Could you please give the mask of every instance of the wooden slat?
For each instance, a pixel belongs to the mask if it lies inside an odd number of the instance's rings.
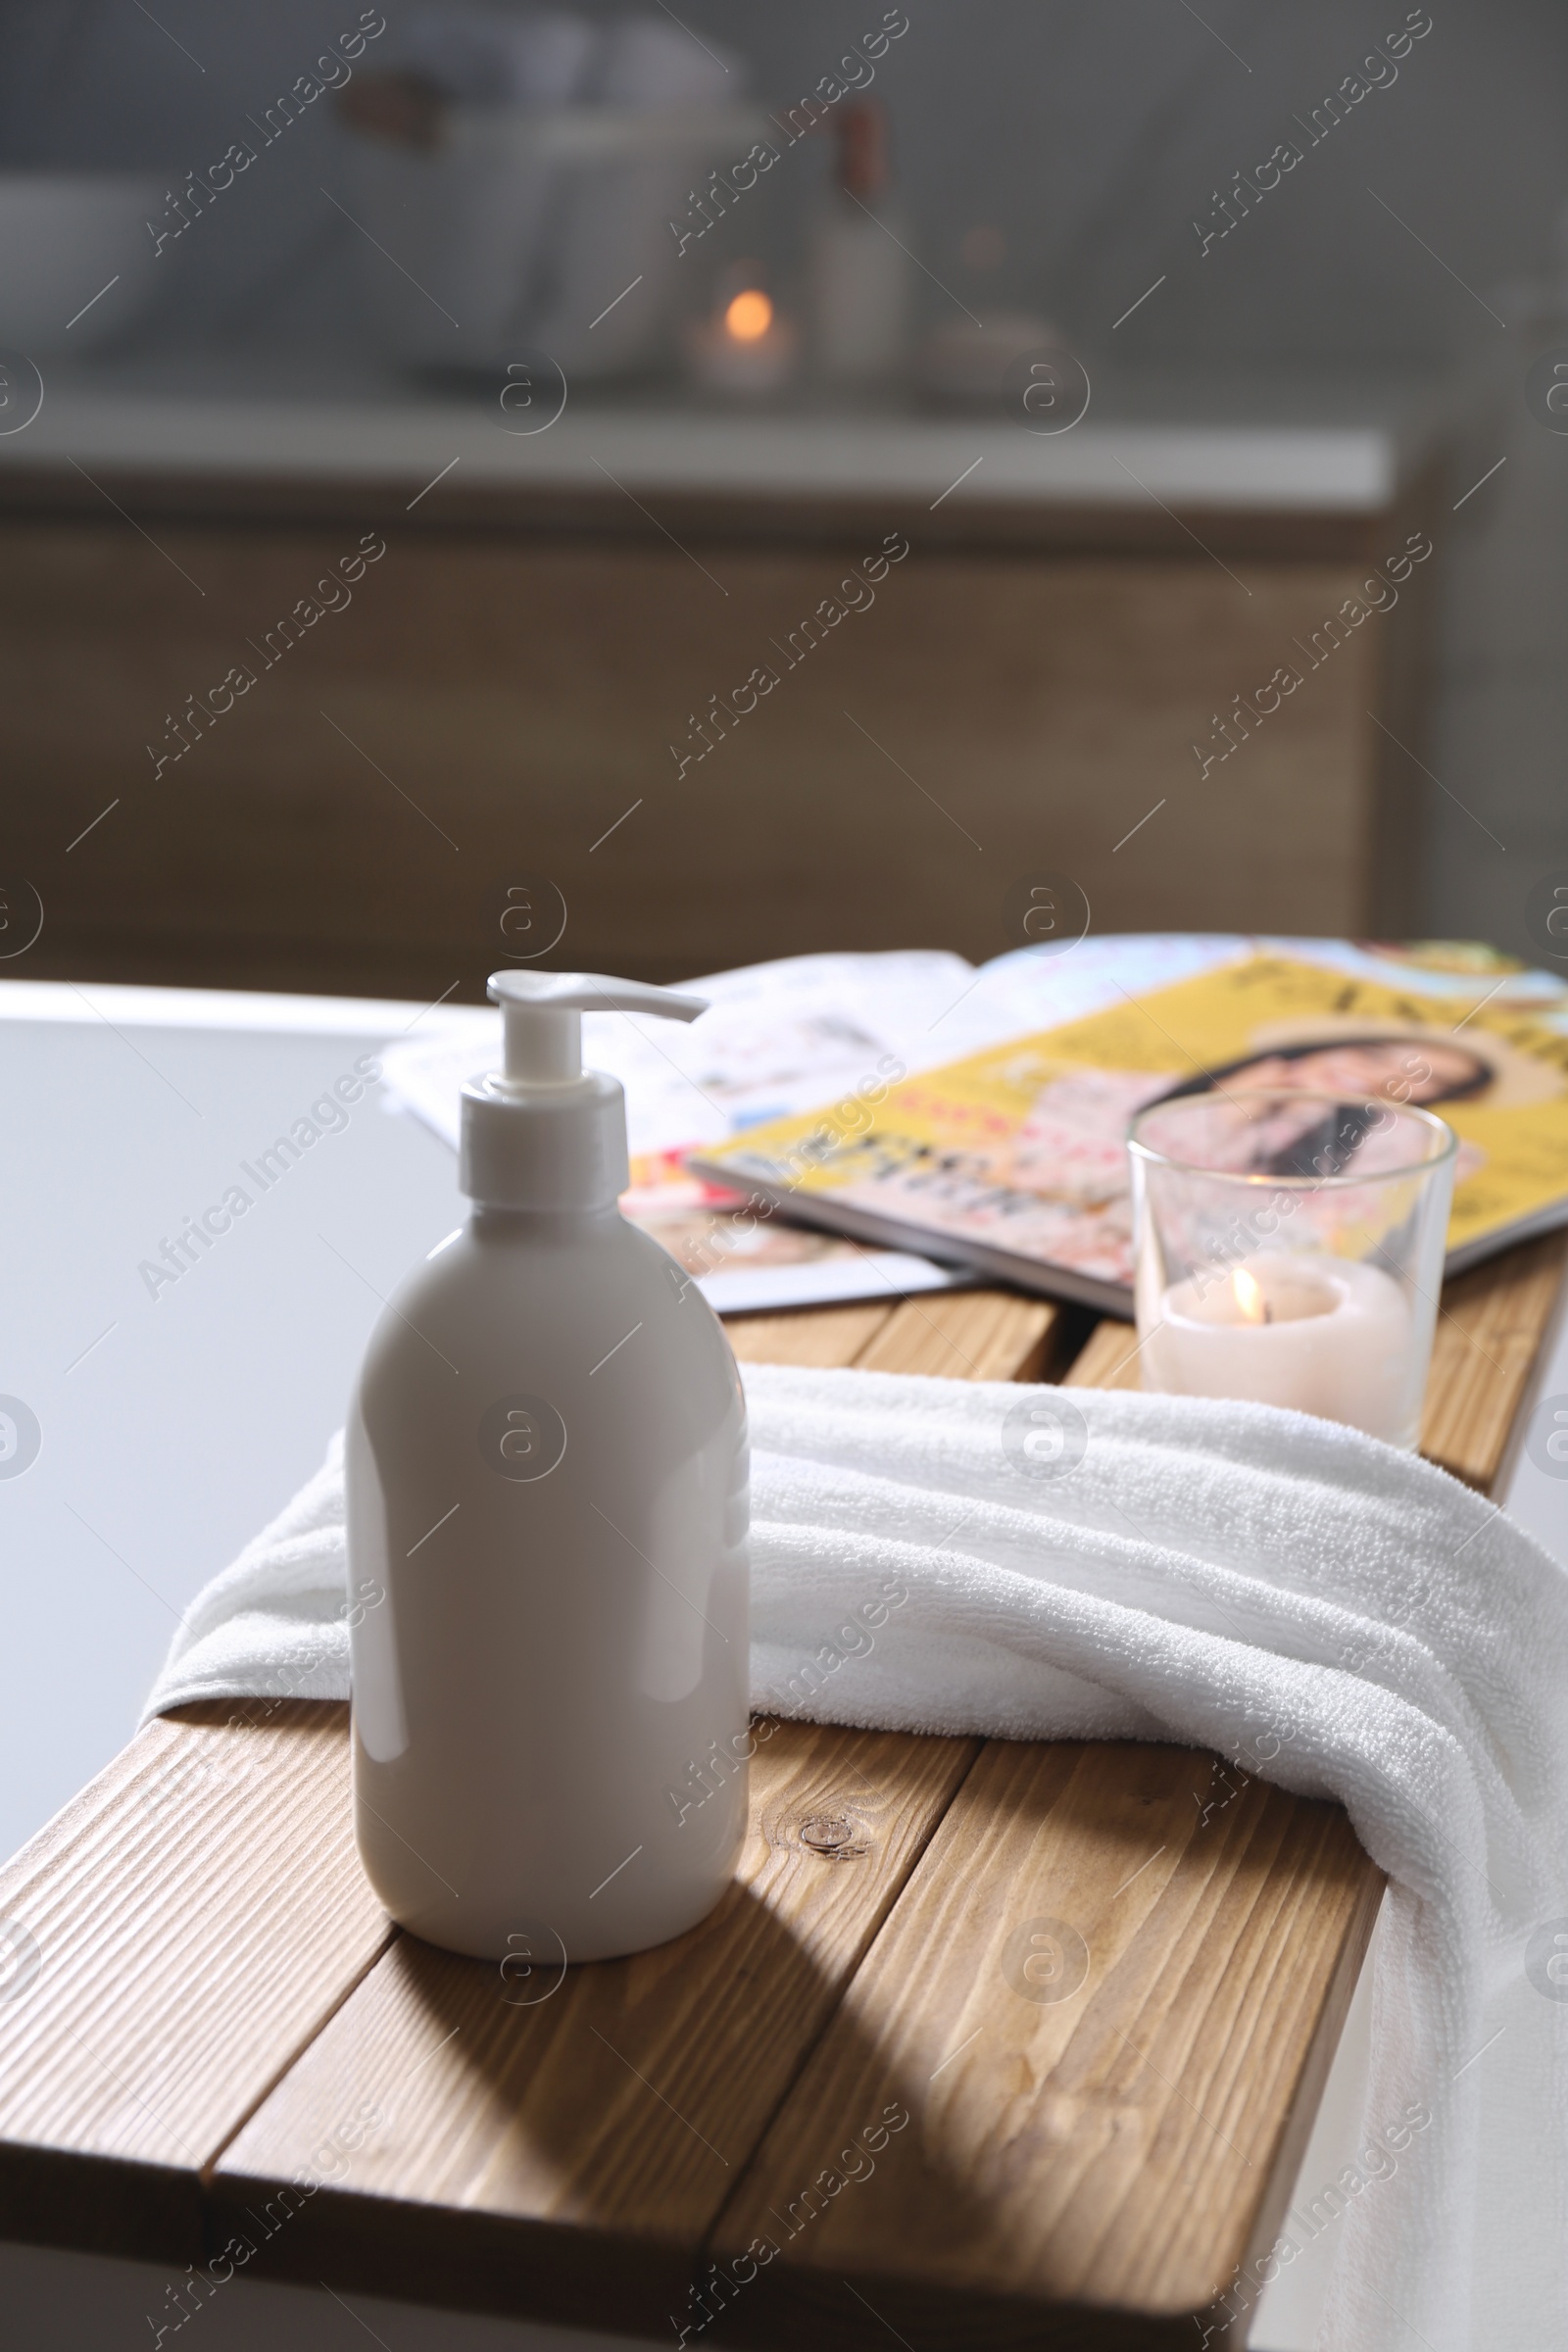
[[[969,1777],[753,2166],[734,2190],[712,2244],[722,2275],[759,2239],[778,2249],[751,2282],[711,2291],[694,2317],[724,2307],[713,2332],[737,2343],[864,2346],[889,2328],[915,2347],[1195,2343],[1194,2323],[1289,2190],[1284,2131],[1304,2077],[1335,2041],[1383,1886],[1339,1808],[1293,1797],[1191,1750],[1152,1746],[991,1742]],[[1082,1939],[1083,1984],[1067,1998],[1038,2002],[1021,1971],[1038,1934],[1036,1974],[1067,1986],[1055,1922]],[[889,2114],[911,2119],[872,2156],[854,2152]],[[1077,2307],[1046,2336],[1044,2305]]]
[[[1568,1243],[1557,1233],[1505,1251],[1447,1284],[1443,1292],[1424,1409],[1421,1447],[1427,1457],[1483,1492],[1489,1492],[1502,1462],[1512,1425],[1552,1314],[1568,1259]],[[1136,1390],[1141,1384],[1137,1335],[1131,1325],[1106,1319],[1097,1327],[1064,1377],[1064,1385]]]
[[[284,1702],[260,1728],[226,1731],[231,1705],[196,1708],[152,1724],[0,1873],[0,1919],[20,1925],[38,1950],[34,1980],[0,2005],[0,2211],[6,2237],[189,2262],[201,2259],[199,2173],[385,1946],[390,1929],[359,1867],[349,1811],[347,1706]]]
[[[1507,1251],[1448,1283],[1443,1293],[1423,1419],[1422,1451],[1457,1477],[1487,1493],[1504,1456],[1511,1428],[1548,1323],[1568,1262],[1568,1245],[1560,1232]]]
[[[852,1364],[861,1369],[990,1380],[1037,1379],[1061,1310],[1050,1302],[1001,1290],[978,1289],[921,1294],[893,1305],[867,1304],[728,1318],[726,1327],[737,1357],[742,1361],[807,1364],[827,1368]]]
[[[787,1724],[760,1744],[754,1761],[752,1833],[734,1886],[710,1919],[682,1938],[629,1960],[580,1967],[535,2005],[511,2005],[500,1970],[401,1936],[241,2132],[213,2177],[219,2231],[257,2240],[258,2268],[437,2301],[662,2334],[684,2298],[693,2253],[829,2017],[980,1744]],[[250,2222],[301,2169],[330,2178],[270,2241]],[[385,2115],[364,2134],[365,2110]]]
[[[1096,1326],[1085,1345],[1063,1376],[1061,1385],[1129,1390],[1141,1388],[1141,1365],[1136,1329],[1131,1325],[1108,1317]]]
[[[926,1294],[905,1300],[856,1359],[858,1369],[983,1380],[1025,1380],[1037,1378],[1059,1310],[1049,1302],[995,1289]]]
[[[832,1368],[852,1364],[898,1309],[887,1303],[874,1302],[793,1310],[789,1312],[733,1316],[725,1319],[727,1336],[738,1360]]]

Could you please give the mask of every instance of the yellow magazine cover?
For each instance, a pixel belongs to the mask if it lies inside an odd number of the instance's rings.
[[[1415,959],[1409,988],[1289,957],[1255,953],[1195,977],[886,1086],[873,1083],[820,1111],[777,1120],[693,1157],[703,1175],[751,1191],[794,1216],[868,1242],[913,1249],[1121,1314],[1131,1314],[1132,1240],[1125,1136],[1132,1115],[1152,1102],[1218,1082],[1383,1096],[1437,1110],[1461,1140],[1448,1239],[1450,1273],[1511,1241],[1568,1220],[1568,1036],[1543,1005],[1489,1000],[1490,975],[1478,972],[1473,1000],[1423,995]]]

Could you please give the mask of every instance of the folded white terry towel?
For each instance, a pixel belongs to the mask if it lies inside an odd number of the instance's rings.
[[[754,1705],[852,1725],[1013,1737],[1168,1738],[1223,1751],[1243,1768],[1302,1794],[1338,1798],[1391,1885],[1374,1984],[1373,2064],[1363,2132],[1381,2160],[1335,2192],[1348,2200],[1323,2343],[1334,2352],[1377,2352],[1423,2341],[1435,2352],[1568,2343],[1568,1577],[1495,1507],[1421,1461],[1329,1423],[1274,1409],[1211,1400],[747,1366],[753,1447]],[[193,1605],[146,1711],[219,1695],[346,1696],[349,1679],[340,1442],[320,1473]],[[1287,2217],[1279,2244],[1232,2291],[1240,2310],[1313,2230]]]

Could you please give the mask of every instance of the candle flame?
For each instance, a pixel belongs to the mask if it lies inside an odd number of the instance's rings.
[[[1272,1320],[1268,1303],[1257,1281],[1244,1268],[1238,1267],[1233,1274],[1232,1282],[1233,1295],[1245,1320],[1253,1323],[1266,1323]]]
[[[747,289],[737,294],[729,303],[724,315],[725,331],[738,342],[747,343],[757,341],[766,333],[773,317],[773,306],[767,295],[757,289]]]

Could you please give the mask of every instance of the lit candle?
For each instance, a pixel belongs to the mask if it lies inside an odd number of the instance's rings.
[[[781,387],[794,369],[798,339],[792,322],[778,316],[767,293],[750,285],[735,293],[717,316],[692,323],[687,332],[687,356],[693,379],[707,389],[741,395],[761,395]]]
[[[1143,1349],[1145,1386],[1158,1391],[1251,1400],[1293,1408],[1348,1424],[1398,1446],[1413,1444],[1424,1374],[1409,1308],[1397,1283],[1374,1264],[1320,1254],[1258,1253],[1242,1262],[1227,1278],[1188,1278],[1167,1289]]]

